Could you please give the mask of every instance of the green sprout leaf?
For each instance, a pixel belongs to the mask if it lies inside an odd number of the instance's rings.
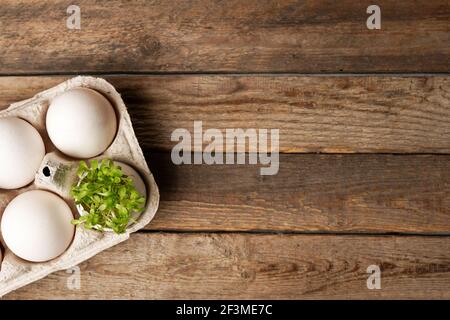
[[[100,163],[96,160],[92,160],[89,165],[84,161],[80,162],[77,174],[81,181],[79,184],[74,185],[71,189],[71,195],[74,199],[76,204],[82,206],[86,214],[71,222],[76,225],[83,224],[86,229],[95,229],[103,232],[105,228],[109,228],[118,234],[124,233],[129,223],[134,221],[131,216],[132,212],[141,213],[144,209],[145,201],[145,197],[139,194],[135,187],[132,179],[123,174],[121,167],[117,165],[110,159],[103,159]]]

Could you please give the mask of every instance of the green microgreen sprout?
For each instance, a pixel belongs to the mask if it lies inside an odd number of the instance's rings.
[[[106,228],[112,229],[115,233],[120,234],[124,233],[127,227],[130,222],[135,222],[131,215],[134,213],[140,213],[144,210],[145,202],[145,197],[138,193],[131,178],[123,174],[121,167],[117,165],[110,159],[104,159],[100,162],[96,160],[90,161],[90,167],[85,161],[81,161],[77,173],[79,182],[71,188],[71,195],[74,199],[76,204],[82,207],[84,212],[78,219],[75,219],[71,222],[76,225],[83,224],[86,229],[93,229],[102,231]]]

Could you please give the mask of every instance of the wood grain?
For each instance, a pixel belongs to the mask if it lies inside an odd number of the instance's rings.
[[[245,165],[173,165],[168,154],[147,153],[146,158],[159,186],[161,194],[161,203],[156,217],[146,228],[153,230],[216,230],[267,231],[369,232],[373,233],[394,232],[421,233],[441,233],[450,234],[450,156],[394,155],[312,155],[290,154],[281,156],[279,174],[272,176],[260,176],[259,166]]]
[[[7,295],[4,299],[159,299],[298,299],[302,298],[341,299],[450,299],[450,237],[392,237],[293,235],[205,234],[163,234],[135,234],[126,242],[108,250],[81,264],[81,290],[68,290],[66,286],[70,274],[62,271]],[[366,284],[368,276],[366,270],[369,265],[378,265],[381,269],[381,290],[368,290]]]
[[[25,1],[3,0],[0,9],[0,74],[86,72],[301,72],[308,73],[337,72],[449,72],[448,57],[450,53],[448,21],[450,12],[447,0],[423,0],[414,2],[389,0],[378,1],[382,14],[382,30],[368,30],[366,26],[367,8],[373,2],[347,0],[339,1],[317,0],[304,1],[288,0],[275,1],[205,0],[185,1],[181,0],[151,1],[76,1],[81,9],[81,30],[67,30],[66,25],[68,1],[52,1],[30,0]]]
[[[378,0],[382,13],[382,30],[367,30],[366,23],[368,1],[229,0],[99,1],[77,0],[81,8],[82,30],[66,29],[67,1],[3,0],[0,9],[0,75],[0,109],[64,81],[68,76],[33,76],[28,75],[93,73],[108,74],[121,73],[156,74],[106,77],[125,98],[139,140],[161,190],[161,205],[155,219],[142,231],[133,235],[131,239],[81,264],[81,289],[71,291],[65,286],[71,274],[61,271],[7,295],[5,299],[310,299],[450,299],[450,133],[449,28],[450,8],[447,0],[422,0],[413,2]],[[202,120],[204,128],[280,129],[280,170],[276,176],[261,176],[257,165],[172,165],[169,152],[175,143],[169,137],[177,127],[191,130],[194,120]],[[367,266],[378,265],[382,271],[382,290],[367,290]],[[410,76],[357,76],[356,73],[443,73],[439,76],[422,75]],[[304,76],[294,73],[355,73],[350,76]]]
[[[392,77],[388,76],[370,77],[349,76],[341,77],[275,76],[112,76],[106,77],[122,95],[129,109],[140,144],[147,149],[169,151],[177,142],[170,141],[171,133],[178,128],[187,128],[193,135],[193,121],[203,121],[203,129],[216,128],[225,133],[226,128],[280,129],[280,152],[367,153],[450,153],[450,81],[448,77]],[[6,107],[10,103],[29,98],[38,92],[64,81],[68,77],[0,77],[0,106]]]

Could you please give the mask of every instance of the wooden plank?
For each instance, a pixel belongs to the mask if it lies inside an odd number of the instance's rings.
[[[284,0],[279,1],[239,0],[185,1],[181,0],[161,1],[109,1],[107,6],[104,1],[78,0],[77,4],[81,9],[81,30],[68,30],[66,26],[68,1],[52,1],[30,0],[23,2],[3,0],[0,10],[0,73],[91,72],[205,72],[364,72],[449,72],[448,58],[450,51],[448,32],[449,8],[447,0],[423,0],[412,3],[407,1],[381,0],[376,3],[381,7],[382,30],[369,30],[366,26],[367,8],[373,2],[345,0],[341,1],[314,0],[306,1]]]
[[[204,230],[253,231],[257,230],[274,231],[371,232],[443,233],[450,234],[450,156],[400,155],[304,155],[298,154],[281,155],[279,173],[273,176],[260,176],[259,167],[248,165],[173,165],[168,154],[147,153],[146,158],[160,188],[161,202],[156,217],[146,228],[153,230]]]
[[[113,76],[107,78],[123,96],[131,114],[136,133],[142,146],[147,149],[170,150],[177,142],[170,141],[171,133],[178,128],[187,128],[193,135],[193,121],[203,120],[203,129],[216,128],[225,133],[226,128],[280,129],[280,152],[369,153],[375,152],[396,153],[450,153],[450,77],[361,77],[355,76],[335,77],[281,76]],[[0,106],[6,107],[10,103],[27,98],[66,79],[68,77],[0,77]]]
[[[81,286],[79,290],[68,290],[66,284],[70,275],[63,271],[7,295],[4,299],[115,299],[119,298],[140,299],[298,299],[302,298],[341,299],[450,299],[450,237],[333,236],[305,235],[198,234],[135,234],[126,242],[104,252],[81,264]],[[367,268],[371,265],[378,265],[381,269],[381,290],[367,290]]]

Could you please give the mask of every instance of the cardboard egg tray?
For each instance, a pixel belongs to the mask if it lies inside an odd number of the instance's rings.
[[[105,152],[96,158],[109,158],[116,161],[120,161],[130,165],[140,174],[146,184],[147,192],[146,210],[139,216],[138,221],[129,228],[126,233],[118,235],[112,232],[100,232],[92,230],[87,230],[81,225],[76,226],[74,239],[68,250],[58,257],[50,261],[42,263],[35,263],[26,261],[14,255],[5,245],[2,238],[3,259],[0,263],[0,297],[14,290],[45,277],[51,273],[73,267],[102,251],[128,239],[132,233],[142,228],[150,222],[156,213],[159,202],[159,191],[154,179],[148,167],[134,132],[127,109],[120,95],[113,86],[103,79],[91,77],[80,76],[64,82],[52,88],[37,94],[33,98],[12,104],[8,109],[0,112],[0,117],[19,117],[27,121],[37,129],[43,138],[46,149],[46,155],[36,175],[34,183],[26,187],[15,190],[8,190],[0,189],[0,218],[8,203],[19,194],[32,189],[41,189],[53,192],[64,198],[71,208],[74,216],[78,216],[73,200],[69,197],[69,190],[76,177],[79,159],[72,159],[59,152],[51,142],[46,131],[45,124],[46,112],[52,99],[67,90],[78,87],[86,87],[97,91],[104,95],[112,104],[115,108],[118,121],[118,131],[113,142]]]

